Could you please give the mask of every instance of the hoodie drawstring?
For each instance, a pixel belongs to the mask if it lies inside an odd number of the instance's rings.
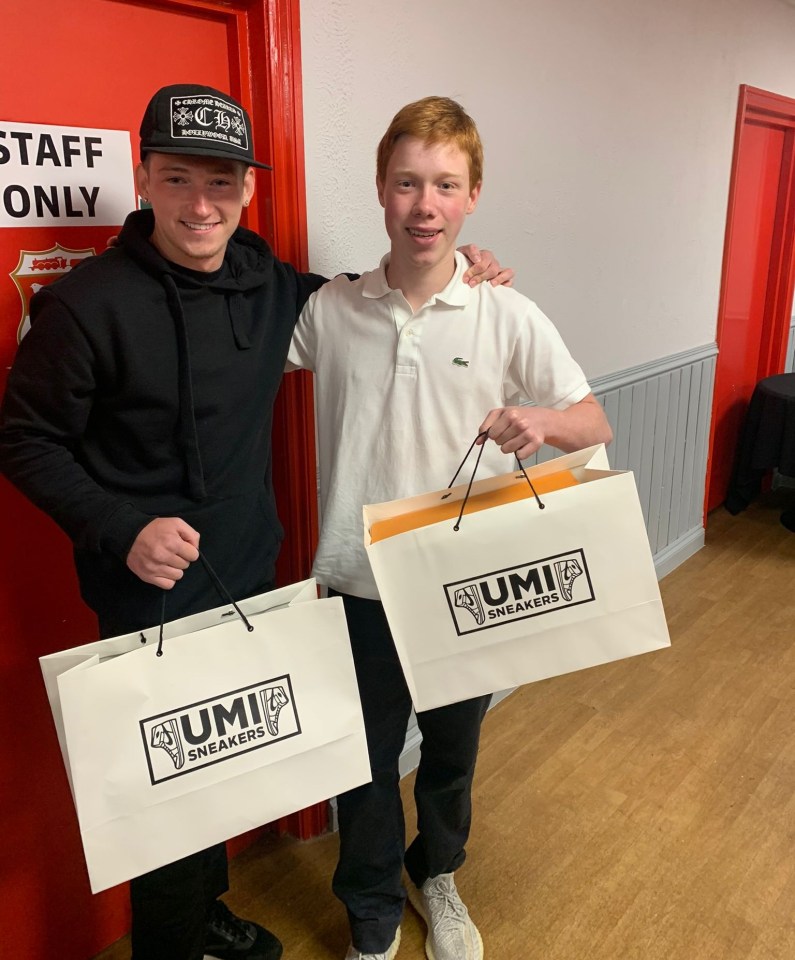
[[[179,444],[185,458],[187,468],[189,496],[193,499],[199,501],[206,499],[207,493],[199,446],[198,434],[195,416],[188,333],[182,304],[176,284],[170,275],[164,274],[162,278],[170,311],[174,318],[178,350],[178,375],[179,417],[178,430]]]

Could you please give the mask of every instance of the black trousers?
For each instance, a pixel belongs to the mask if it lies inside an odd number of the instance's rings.
[[[412,704],[381,602],[343,595],[367,734],[373,782],[338,796],[340,853],[332,888],[346,906],[355,948],[368,954],[387,951],[402,917],[405,895],[401,877],[404,864],[411,881],[419,887],[429,878],[456,870],[464,861],[472,814],[471,793],[482,721],[490,701],[490,695],[419,713],[416,718],[423,737],[414,793],[418,819],[418,834],[406,850],[404,817],[399,789],[399,758],[403,748]]]
[[[225,844],[219,844],[134,879],[130,883],[132,914],[131,938],[132,960],[202,960],[204,953],[206,920],[208,907],[228,889],[227,857]]]

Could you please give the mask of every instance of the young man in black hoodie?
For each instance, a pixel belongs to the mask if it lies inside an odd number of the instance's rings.
[[[141,126],[141,163],[136,172],[137,188],[153,209],[130,213],[115,246],[33,297],[30,331],[21,343],[8,383],[0,424],[0,465],[7,477],[71,537],[83,599],[98,614],[101,636],[124,634],[159,622],[163,591],[180,585],[167,596],[166,615],[171,620],[215,606],[221,601],[197,558],[199,542],[233,596],[243,598],[270,588],[282,534],[270,479],[272,409],[296,319],[308,295],[325,281],[277,260],[263,239],[237,225],[254,189],[254,165],[249,117],[232,98],[208,87],[177,85],[161,89],[150,102]],[[277,938],[259,926],[235,918],[218,898],[228,887],[225,845],[220,844],[131,881],[133,957],[137,960],[200,960],[204,957],[277,960],[283,950]]]
[[[277,260],[264,240],[237,224],[254,191],[254,165],[249,116],[233,98],[207,86],[176,85],[160,89],[149,103],[141,127],[141,163],[136,172],[137,188],[152,208],[129,214],[115,246],[36,294],[31,305],[31,329],[19,347],[0,414],[0,469],[71,537],[83,599],[98,614],[101,636],[108,637],[148,627],[160,620],[163,591],[178,588],[167,595],[166,614],[169,621],[216,606],[220,599],[197,558],[199,543],[231,594],[240,599],[269,589],[282,535],[270,480],[272,409],[296,321],[309,295],[326,281]],[[221,960],[278,960],[283,948],[276,937],[256,924],[236,918],[218,898],[228,888],[225,844],[220,844],[131,881],[133,960],[201,960],[205,953]],[[485,260],[475,274],[488,279],[498,272]]]

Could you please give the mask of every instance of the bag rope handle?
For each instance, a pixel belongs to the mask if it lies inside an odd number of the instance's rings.
[[[485,445],[483,442],[473,469],[456,523],[452,529],[458,533],[463,515],[466,506]],[[487,437],[489,431],[483,431],[476,436],[447,487],[448,491],[452,488],[454,482],[479,439]],[[527,482],[538,505],[539,509],[544,509],[545,505],[540,499],[519,458],[514,455],[519,469]],[[451,496],[449,492],[441,498],[445,499]]]
[[[247,628],[248,632],[252,632],[254,628],[215,572],[207,559],[205,554],[200,552],[199,557],[211,581],[222,597],[231,604]],[[163,654],[163,644],[164,638],[163,633],[165,620],[166,602],[168,591],[162,590],[161,611],[158,643],[156,656],[160,658]],[[141,630],[140,635],[141,643],[146,643],[147,639]]]

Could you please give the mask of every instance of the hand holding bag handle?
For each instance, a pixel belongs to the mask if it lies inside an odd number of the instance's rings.
[[[470,493],[485,445],[484,441],[478,454],[461,507],[457,521],[453,528],[454,531],[459,532],[460,524]],[[448,486],[449,491],[479,439],[487,437],[489,431],[482,431],[473,441]],[[540,509],[544,509],[545,505],[540,499],[520,460],[516,457],[517,465],[528,484]],[[441,498],[445,499],[450,496],[449,492]]]
[[[252,632],[254,628],[214,571],[204,553],[199,552],[199,557],[210,579],[223,598],[227,600],[232,605],[247,628],[248,632]],[[159,638],[156,656],[160,658],[163,654],[163,632],[165,616],[167,592],[165,589],[162,596]],[[146,637],[141,633],[141,643],[147,643]]]

